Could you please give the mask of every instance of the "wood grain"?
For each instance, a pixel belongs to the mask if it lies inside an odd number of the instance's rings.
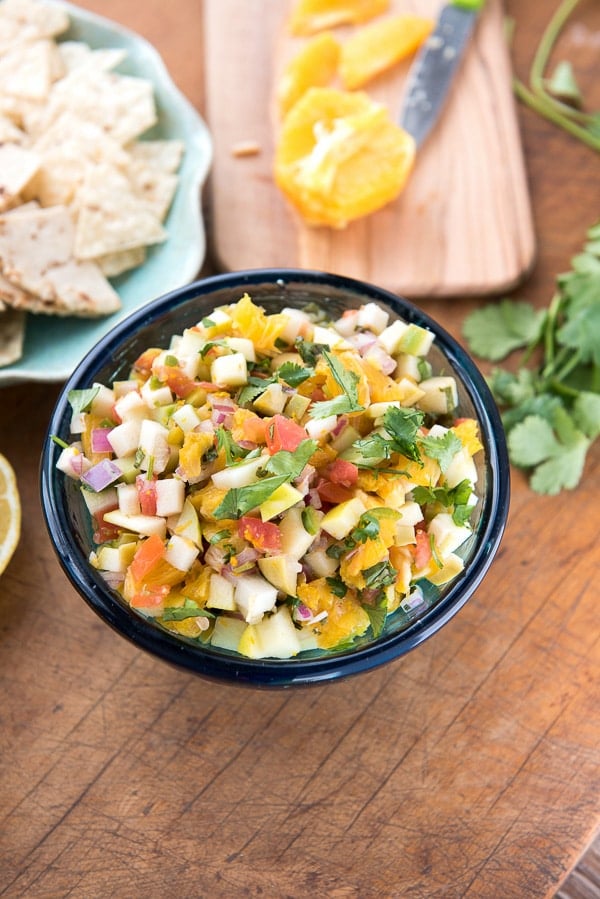
[[[536,899],[553,896],[600,825],[600,633],[597,602],[600,453],[591,454],[580,490],[551,499],[532,494],[521,474],[514,473],[510,518],[499,556],[475,596],[443,631],[402,660],[347,682],[285,692],[261,692],[204,682],[150,658],[107,628],[72,590],[51,550],[38,497],[38,462],[58,385],[16,385],[3,389],[0,449],[16,468],[24,512],[22,540],[0,584],[0,896],[11,899],[124,897],[210,899],[235,896],[346,899]],[[519,108],[539,248],[535,268],[520,293],[539,306],[549,302],[555,277],[581,245],[585,228],[596,219],[600,175],[597,156],[528,111]],[[180,86],[199,106],[203,93],[198,45],[202,15],[196,0],[176,3],[87,0],[86,4],[145,32],[165,55]],[[593,86],[600,19],[599,5],[592,0],[581,5],[581,29],[568,29],[559,51],[576,58],[581,84]],[[514,66],[524,76],[547,15],[544,3],[510,0],[505,7],[516,19]],[[459,339],[463,317],[483,300],[424,300],[422,305]]]
[[[529,196],[511,86],[510,67],[499,0],[492,0],[483,12],[432,139],[425,142],[418,154],[416,166],[400,198],[377,213],[339,230],[307,226],[280,194],[272,178],[273,154],[279,123],[273,101],[274,87],[287,60],[297,52],[304,39],[291,38],[286,27],[287,4],[274,0],[250,4],[237,0],[209,0],[205,6],[207,42],[207,112],[214,125],[216,151],[212,183],[214,253],[226,269],[240,269],[261,266],[298,266],[334,272],[369,280],[411,297],[449,296],[494,293],[513,287],[532,264],[534,243]],[[365,86],[370,96],[386,105],[394,119],[398,118],[410,60]],[[390,9],[435,16],[441,5],[441,0],[395,0]],[[262,149],[256,156],[240,158],[231,153],[237,142],[255,140]],[[225,69],[218,63],[226,54],[229,62]]]

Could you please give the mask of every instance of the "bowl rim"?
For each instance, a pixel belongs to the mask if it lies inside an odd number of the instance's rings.
[[[427,313],[404,298],[385,289],[346,276],[296,268],[259,268],[213,275],[172,290],[131,313],[106,334],[85,355],[62,388],[49,422],[40,461],[40,487],[42,510],[51,543],[66,576],[88,605],[110,626],[135,645],[177,667],[215,681],[242,684],[253,687],[287,687],[314,684],[361,673],[403,656],[437,632],[460,610],[477,589],[493,561],[505,529],[510,501],[510,470],[507,447],[500,415],[487,383],[471,357],[451,335]],[[383,637],[363,647],[318,658],[268,659],[254,660],[189,642],[132,612],[119,600],[85,558],[69,529],[63,526],[67,516],[66,490],[62,489],[62,479],[56,477],[55,465],[60,449],[50,437],[63,433],[71,415],[67,397],[69,390],[89,386],[103,359],[108,358],[123,342],[157,318],[194,298],[219,290],[236,287],[251,293],[252,286],[263,284],[331,287],[375,302],[382,301],[407,321],[432,329],[436,344],[455,369],[475,409],[487,455],[488,480],[476,545],[465,571],[452,582],[446,594],[422,616],[397,633]]]

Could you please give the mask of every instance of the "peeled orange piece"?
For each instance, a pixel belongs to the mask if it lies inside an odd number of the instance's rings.
[[[283,72],[277,88],[277,96],[281,113],[285,115],[289,110],[305,92],[310,87],[323,87],[330,84],[337,72],[338,63],[340,54],[340,44],[330,32],[324,32],[308,40],[301,50],[290,60]]]
[[[347,39],[342,48],[339,69],[341,80],[345,87],[352,90],[361,87],[381,73],[393,67],[400,61],[415,52],[432,31],[434,23],[431,19],[407,14],[387,18],[363,27]]]
[[[290,29],[293,34],[300,36],[312,34],[325,29],[347,24],[357,24],[365,22],[386,11],[389,7],[389,0],[297,0],[290,19]]]
[[[4,456],[0,454],[0,574],[5,570],[19,542],[21,526],[21,507],[15,474],[9,462]]]
[[[413,137],[392,121],[385,107],[371,100],[366,93],[342,91],[330,88],[310,88],[292,108],[284,120],[275,156],[274,173],[277,185],[309,224],[342,228],[349,222],[376,211],[397,197],[404,186],[414,162],[415,146]]]

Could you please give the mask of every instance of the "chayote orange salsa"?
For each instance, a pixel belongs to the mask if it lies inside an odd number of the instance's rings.
[[[221,307],[170,341],[168,348],[148,348],[134,363],[128,379],[71,392],[73,443],[64,446],[56,466],[79,483],[96,531],[90,561],[131,607],[174,633],[254,658],[287,658],[315,649],[335,651],[347,647],[362,634],[378,637],[390,613],[410,615],[423,606],[423,584],[444,585],[459,574],[465,565],[457,550],[471,536],[477,474],[473,456],[482,449],[475,419],[455,418],[458,388],[452,375],[433,375],[427,357],[435,335],[420,326],[396,320],[374,302],[346,312],[333,324],[311,310],[287,309],[268,315],[245,294],[236,304]]]

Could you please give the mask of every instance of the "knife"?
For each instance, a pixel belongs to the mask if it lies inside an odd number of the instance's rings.
[[[474,27],[479,12],[486,0],[451,0],[441,11],[436,26],[421,48],[411,68],[400,117],[400,125],[412,135],[418,147],[422,144],[437,120],[455,74]]]

